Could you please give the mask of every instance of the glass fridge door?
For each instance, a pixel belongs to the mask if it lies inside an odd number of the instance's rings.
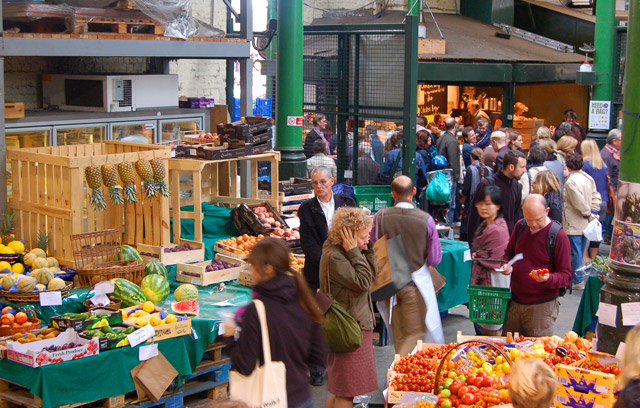
[[[51,145],[51,128],[30,128],[26,129],[15,130],[7,129],[6,132],[6,149],[32,148],[35,147],[45,147]],[[10,199],[12,195],[12,178],[11,163],[8,159],[6,164],[7,178],[7,195]]]
[[[185,131],[194,131],[203,129],[203,125],[202,118],[198,117],[186,118],[178,120],[172,120],[160,121],[161,131],[161,143],[166,144],[172,141],[181,139],[182,133]]]
[[[153,144],[155,141],[156,120],[151,121],[119,123],[110,123],[111,133],[111,139],[117,141],[121,141],[137,143],[146,143]]]
[[[106,139],[106,124],[101,124],[95,125],[69,127],[59,127],[55,128],[56,145],[60,146],[65,145],[85,144],[100,143]]]

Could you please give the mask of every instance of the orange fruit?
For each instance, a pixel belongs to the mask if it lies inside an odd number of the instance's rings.
[[[27,320],[27,315],[23,312],[18,312],[17,314],[16,312],[15,319],[16,323],[21,324],[25,323]]]
[[[7,306],[3,308],[0,313],[1,314],[3,315],[8,313],[9,310],[14,310],[13,307],[9,306]]]
[[[8,325],[12,325],[14,323],[15,319],[14,315],[7,313],[9,314],[6,314],[2,315],[1,320],[1,322],[4,326],[4,324]]]

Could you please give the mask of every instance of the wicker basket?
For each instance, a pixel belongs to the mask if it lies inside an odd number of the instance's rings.
[[[27,322],[31,323],[30,325],[13,327],[0,327],[0,337],[4,337],[11,336],[17,333],[23,333],[35,329],[39,329],[41,324],[41,320],[36,317],[35,313],[32,309],[28,309],[24,312],[28,317]]]
[[[79,268],[77,272],[78,282],[80,287],[92,287],[102,281],[106,281],[115,278],[122,278],[130,281],[138,285],[140,284],[144,276],[145,262],[141,261],[110,261],[96,265],[90,264],[82,268]]]
[[[24,252],[20,254],[6,254],[0,255],[0,261],[5,261],[11,263],[9,264],[13,264],[20,260],[20,258],[24,256],[28,252]]]
[[[53,292],[57,290],[36,291],[22,292],[13,292],[4,290],[0,290],[0,298],[5,298],[7,301],[17,303],[38,303],[40,298],[38,294],[45,292]],[[73,286],[73,283],[68,283],[65,287],[60,290],[62,298],[66,297],[69,293]]]

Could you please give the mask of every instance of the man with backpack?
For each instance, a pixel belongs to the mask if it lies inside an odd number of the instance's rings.
[[[564,288],[570,285],[572,277],[571,268],[571,251],[568,237],[560,225],[548,217],[549,209],[543,195],[531,194],[524,202],[522,210],[525,218],[517,223],[511,235],[504,257],[506,262],[517,254],[523,254],[523,259],[508,267],[505,263],[502,268],[505,275],[511,275],[511,296],[504,323],[504,332],[518,332],[528,337],[549,336],[553,334],[553,327],[559,313],[559,297],[564,294]]]

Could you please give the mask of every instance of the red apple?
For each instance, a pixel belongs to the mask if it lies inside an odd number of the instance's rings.
[[[281,223],[279,221],[275,221],[274,224],[275,227],[281,227]]]
[[[271,224],[268,222],[264,222],[263,225],[264,227],[269,229],[272,228]]]

